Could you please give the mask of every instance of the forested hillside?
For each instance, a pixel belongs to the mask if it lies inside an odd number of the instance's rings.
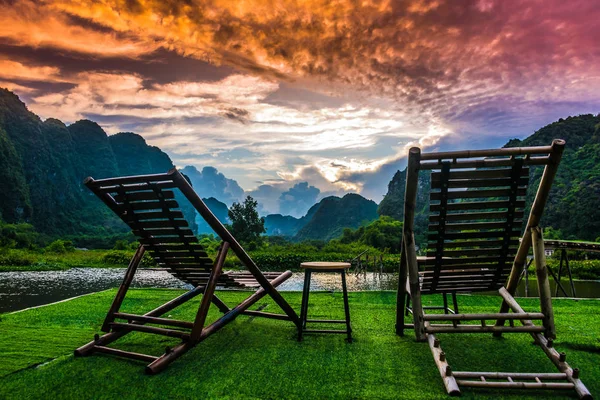
[[[0,212],[2,220],[9,223],[30,222],[37,231],[50,236],[89,235],[101,237],[127,232],[126,226],[81,184],[88,175],[97,179],[115,176],[166,172],[174,166],[169,156],[156,147],[148,146],[141,136],[131,133],[119,133],[109,137],[100,126],[91,121],[83,120],[68,126],[56,119],[42,120],[27,109],[17,96],[7,90],[0,89]],[[187,207],[185,213],[194,212]]]
[[[560,120],[542,128],[524,140],[514,139],[509,141],[505,147],[549,145],[553,139],[560,138],[566,140],[566,147],[542,220],[542,227],[553,229],[553,237],[564,239],[595,240],[600,236],[600,115],[581,115]],[[388,192],[378,208],[379,215],[387,215],[402,221],[405,184],[405,170],[397,172],[388,186]],[[428,211],[429,179],[428,174],[422,173],[420,178],[415,225],[418,238],[422,238],[427,226],[426,216]],[[543,171],[543,167],[533,167],[530,176],[530,184],[527,196],[527,213],[532,202]]]
[[[313,239],[323,240],[327,241],[338,237],[342,235],[344,228],[355,228],[377,219],[377,204],[357,194],[347,194],[341,198],[333,196],[324,198],[310,209],[307,214],[308,220],[293,238],[298,241]]]
[[[271,236],[279,236],[292,237],[305,225],[307,221],[306,217],[298,218],[289,215],[273,214],[265,216],[265,223],[266,235]]]

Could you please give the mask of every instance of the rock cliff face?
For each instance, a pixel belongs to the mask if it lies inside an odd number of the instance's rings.
[[[149,146],[142,137],[133,133],[119,133],[109,137],[100,126],[91,121],[83,120],[67,126],[57,119],[43,121],[29,110],[19,98],[8,90],[0,89],[0,211],[2,219],[7,222],[31,222],[39,232],[51,235],[110,235],[126,231],[126,226],[81,184],[88,175],[97,179],[116,176],[167,172],[173,166],[171,159],[157,147]],[[182,201],[183,211],[193,219],[194,212]]]

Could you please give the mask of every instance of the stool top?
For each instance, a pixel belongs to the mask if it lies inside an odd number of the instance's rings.
[[[302,268],[319,269],[345,269],[350,268],[351,264],[346,262],[305,262],[300,264]]]

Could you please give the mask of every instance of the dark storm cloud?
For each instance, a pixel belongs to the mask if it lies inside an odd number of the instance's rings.
[[[227,118],[231,120],[232,120],[245,124],[249,123],[249,119],[250,113],[246,110],[234,107],[231,107],[226,110],[223,115]]]

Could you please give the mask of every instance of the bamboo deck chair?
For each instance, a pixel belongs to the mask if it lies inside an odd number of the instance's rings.
[[[291,272],[263,274],[254,262],[232,235],[211,212],[181,173],[174,168],[165,174],[125,177],[96,180],[90,177],[84,183],[93,192],[132,229],[139,242],[139,247],[130,262],[121,285],[107,314],[101,329],[108,334],[101,336],[96,335],[93,341],[75,350],[75,356],[84,356],[96,353],[102,353],[149,362],[145,371],[151,374],[158,373],[174,360],[242,314],[276,319],[289,320],[298,325],[299,319],[296,313],[275,288],[291,276]],[[191,284],[194,288],[186,293],[143,315],[137,315],[120,312],[120,308],[145,251],[149,253],[156,262],[182,281]],[[159,357],[106,347],[112,342],[133,331],[144,332],[178,338],[182,340],[181,344],[167,350]],[[188,200],[222,240],[216,260],[212,261],[192,233],[176,199],[177,192]],[[261,288],[232,309],[215,295],[216,285],[237,288],[259,287]],[[201,294],[203,295],[194,321],[190,322],[164,318],[160,316]],[[247,310],[268,293],[286,314],[279,314]],[[233,251],[248,270],[247,272],[221,272],[229,248]],[[211,302],[215,304],[224,315],[209,326],[204,326]]]
[[[403,336],[404,329],[414,329],[418,342],[427,340],[447,391],[451,395],[459,395],[461,387],[556,389],[574,389],[581,398],[591,399],[591,395],[579,378],[579,371],[566,364],[564,353],[558,353],[553,347],[555,332],[550,290],[544,252],[544,246],[539,222],[566,143],[561,140],[554,140],[551,146],[421,154],[419,148],[410,148],[408,161],[405,200],[405,211],[397,304],[396,333]],[[529,333],[561,373],[456,372],[451,369],[435,335],[442,333],[492,333],[496,336],[512,332]],[[466,293],[496,290],[503,299],[499,313],[477,314],[425,314],[421,299],[422,295],[440,293]],[[429,247],[425,257],[417,259],[413,232],[416,195],[420,170],[431,170],[430,210],[428,236]],[[532,245],[540,296],[541,312],[525,312],[513,297],[529,251]],[[532,165],[544,165],[545,169],[520,243],[529,170]],[[413,325],[404,324],[409,295],[412,302]],[[535,325],[532,320],[541,320],[542,325]],[[479,321],[475,325],[465,321]],[[514,321],[519,321],[521,325],[515,326]]]

